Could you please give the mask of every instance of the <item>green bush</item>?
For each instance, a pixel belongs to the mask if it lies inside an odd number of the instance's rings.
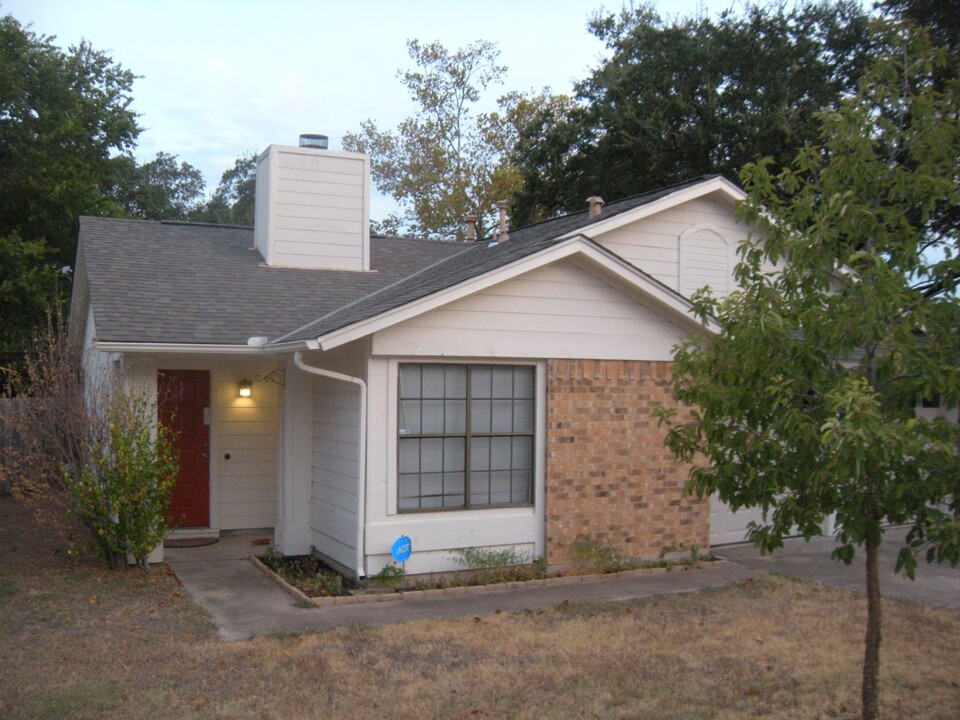
[[[167,527],[167,511],[173,486],[178,474],[178,457],[169,431],[155,424],[155,407],[139,395],[128,394],[117,388],[111,393],[105,419],[107,431],[99,442],[87,444],[86,461],[81,468],[69,468],[65,473],[65,484],[74,502],[74,511],[92,532],[98,549],[113,569],[125,567],[128,552],[140,567],[147,569],[147,555],[163,540]]]

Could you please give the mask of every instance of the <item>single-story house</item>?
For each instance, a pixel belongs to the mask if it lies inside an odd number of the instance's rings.
[[[81,217],[70,329],[83,343],[89,369],[114,371],[158,401],[160,419],[179,430],[182,465],[170,512],[183,520],[174,533],[201,535],[248,529],[272,528],[277,549],[290,555],[316,550],[333,563],[358,576],[375,574],[391,561],[391,545],[403,534],[413,543],[407,573],[455,570],[458,548],[513,548],[556,565],[573,560],[576,541],[586,538],[633,556],[741,539],[748,516],[681,493],[689,471],[666,450],[651,410],[656,403],[673,403],[667,384],[674,345],[691,334],[712,332],[690,314],[689,294],[707,284],[720,296],[732,289],[736,247],[749,233],[733,214],[743,191],[720,176],[706,177],[606,204],[591,197],[589,209],[466,244],[369,235],[369,157],[351,153],[271,145],[258,158],[254,228]]]

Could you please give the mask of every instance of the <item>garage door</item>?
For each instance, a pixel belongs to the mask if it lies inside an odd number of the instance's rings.
[[[753,521],[762,522],[762,511],[758,508],[744,508],[734,512],[714,494],[710,500],[711,517],[710,532],[710,547],[728,544],[744,542],[746,538],[748,524]],[[821,532],[825,537],[833,534],[835,527],[835,516],[831,515],[826,518],[821,526]],[[798,529],[794,528],[794,536],[799,534]]]
[[[732,511],[729,506],[722,502],[717,495],[712,495],[710,501],[710,545],[714,546],[742,542],[746,540],[747,526],[751,521],[762,521],[762,511],[758,508],[743,508],[736,512]]]

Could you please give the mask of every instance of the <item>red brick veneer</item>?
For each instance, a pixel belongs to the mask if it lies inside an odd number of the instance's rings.
[[[656,403],[668,405],[675,403],[667,385],[671,370],[670,362],[586,360],[552,360],[548,361],[546,460],[545,474],[547,559],[550,564],[574,561],[574,542],[588,536],[601,545],[613,547],[630,556],[658,555],[664,548],[707,547],[709,528],[709,503],[681,494],[690,468],[676,461],[663,444],[664,433],[651,413]]]

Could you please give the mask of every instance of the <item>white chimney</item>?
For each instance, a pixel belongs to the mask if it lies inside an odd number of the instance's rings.
[[[306,136],[309,142],[301,147],[271,145],[259,155],[257,163],[255,217],[255,245],[268,265],[280,267],[366,271],[370,269],[369,238],[369,194],[370,160],[368,155],[320,149],[315,139],[323,136]]]

